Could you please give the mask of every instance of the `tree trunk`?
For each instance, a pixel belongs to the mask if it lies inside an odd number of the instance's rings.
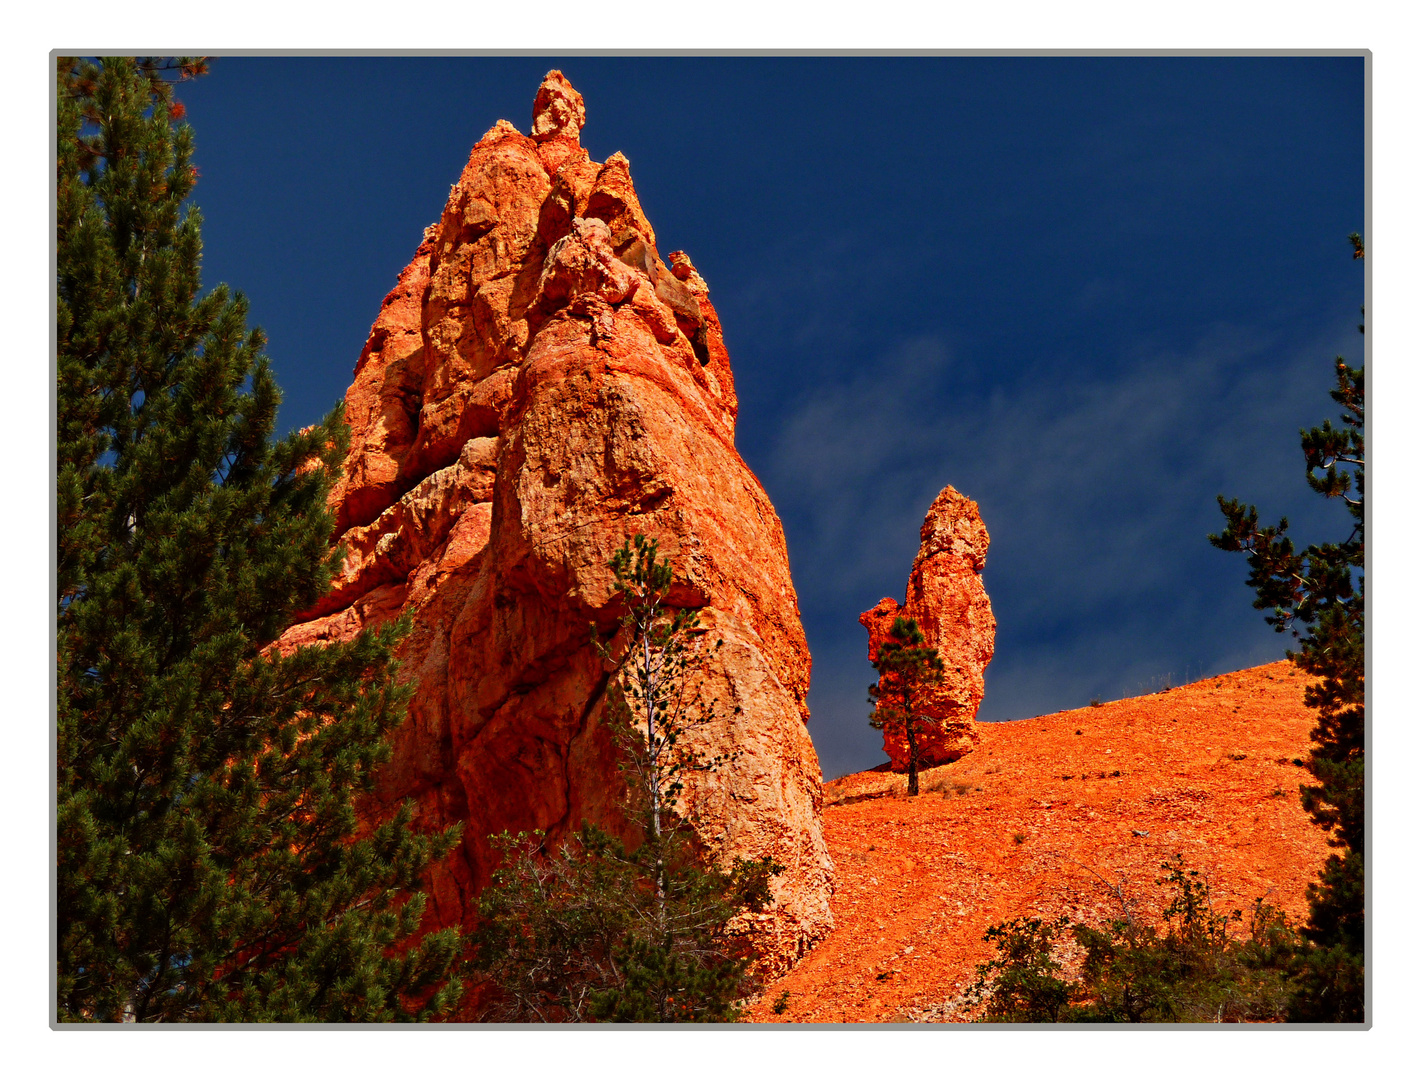
[[[918,760],[917,745],[912,721],[910,718],[905,727],[909,751],[909,761],[907,794],[911,797],[919,795],[918,774],[917,766]]]

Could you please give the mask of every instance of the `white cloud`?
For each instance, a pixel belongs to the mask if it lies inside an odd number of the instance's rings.
[[[763,478],[788,529],[792,565],[816,665],[814,736],[828,762],[863,744],[861,735],[832,729],[858,723],[862,683],[871,680],[856,615],[885,595],[902,596],[924,511],[948,482],[979,502],[993,542],[984,577],[999,621],[997,656],[989,670],[984,717],[1022,716],[1085,704],[1092,696],[1117,697],[1280,656],[1286,640],[1270,633],[1250,605],[1243,560],[1211,549],[1205,535],[1223,525],[1213,497],[1220,492],[1257,502],[1265,520],[1288,514],[1303,543],[1338,525],[1341,512],[1306,491],[1296,430],[1333,414],[1327,358],[1358,343],[1350,327],[1340,326],[1324,340],[1289,344],[1245,327],[1210,327],[1185,351],[1141,342],[1130,361],[1071,368],[1002,360],[1019,372],[984,392],[942,338],[913,338],[866,360],[854,379],[816,388],[785,415]]]

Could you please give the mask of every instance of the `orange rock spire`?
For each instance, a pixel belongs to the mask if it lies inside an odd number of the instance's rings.
[[[936,647],[945,665],[945,679],[928,695],[923,711],[934,721],[920,741],[920,767],[944,764],[969,752],[978,740],[973,724],[984,693],[984,669],[993,656],[996,622],[981,577],[990,540],[975,503],[949,486],[938,495],[928,511],[920,533],[921,545],[910,573],[904,605],[886,597],[859,618],[869,633],[869,660],[873,661],[898,614],[916,620],[928,645]],[[907,769],[907,745],[901,734],[885,728],[884,749],[896,771]]]
[[[493,869],[490,833],[542,829],[555,845],[587,819],[619,828],[617,755],[602,716],[609,673],[589,642],[589,621],[609,631],[616,623],[608,558],[634,532],[657,538],[676,571],[672,602],[694,607],[724,645],[705,675],[707,696],[722,703],[721,719],[696,733],[710,753],[740,752],[729,766],[687,784],[699,841],[714,858],[772,856],[787,868],[773,883],[774,904],[754,928],[768,967],[782,966],[831,928],[832,869],[820,826],[820,768],[805,726],[810,663],[779,521],[768,498],[733,446],[736,400],[730,366],[708,289],[683,252],[663,262],[620,153],[599,165],[577,142],[586,115],[581,96],[554,70],[538,90],[531,138],[501,120],[476,144],[447,204],[381,307],[345,398],[352,439],[344,478],[331,497],[347,557],[334,591],[283,637],[283,647],[349,637],[365,626],[412,612],[415,627],[402,648],[404,670],[419,687],[367,815],[377,816],[407,797],[417,801],[421,828],[466,822],[461,848],[432,874],[429,920],[438,926],[468,922]]]

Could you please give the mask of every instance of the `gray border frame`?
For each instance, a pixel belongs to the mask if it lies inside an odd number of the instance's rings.
[[[456,58],[596,56],[603,57],[714,58],[996,57],[1151,58],[1194,57],[1362,57],[1364,61],[1364,184],[1363,237],[1370,247],[1373,198],[1373,50],[1364,48],[1316,49],[838,49],[528,49],[442,50],[402,49],[305,49],[295,48],[206,50],[176,48],[159,51],[176,55],[287,57],[377,57]],[[57,794],[57,741],[52,735],[49,745],[49,994],[51,1031],[129,1031],[128,1025],[60,1024],[57,1017],[57,820],[53,811]],[[746,1024],[685,1025],[684,1030],[905,1031],[1120,1030],[1119,1025],[949,1024]],[[1217,1025],[1205,1024],[1143,1024],[1125,1030],[1180,1031],[1370,1031],[1375,1022],[1374,977],[1374,918],[1365,923],[1365,1022],[1356,1024]],[[49,475],[57,475],[57,296],[51,283],[49,311]],[[542,1025],[454,1023],[407,1025],[354,1023],[340,1026],[339,1030],[464,1031],[501,1030],[539,1032]],[[271,1030],[331,1031],[336,1025],[239,1023],[170,1026],[164,1030],[192,1031]],[[49,580],[51,597],[57,590],[57,490],[49,487]],[[111,48],[98,49],[56,48],[48,53],[49,72],[59,55],[146,55],[154,50]],[[57,276],[57,191],[49,187],[49,281]],[[49,163],[57,160],[57,85],[49,88]],[[1368,762],[1373,750],[1372,684],[1366,679],[1364,749]],[[1368,781],[1364,795],[1366,847],[1372,849],[1374,790]],[[1374,645],[1369,608],[1363,615],[1367,629],[1364,656],[1368,675],[1374,671]],[[625,1026],[562,1025],[579,1030],[665,1030],[665,1025],[638,1024]],[[1372,392],[1371,334],[1362,339],[1367,397]],[[1364,306],[1371,311],[1373,278],[1370,259],[1364,259]],[[1375,873],[1367,873],[1364,887],[1364,909],[1373,911]],[[49,683],[50,720],[57,716],[58,667]],[[57,635],[57,610],[49,609],[50,641]],[[1365,530],[1371,532],[1374,512],[1369,504],[1364,515]],[[1372,555],[1364,555],[1364,576],[1371,575]],[[152,1030],[135,1024],[131,1030]]]

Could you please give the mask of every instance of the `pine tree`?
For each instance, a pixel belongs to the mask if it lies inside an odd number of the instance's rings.
[[[1280,633],[1291,630],[1300,647],[1287,655],[1317,680],[1306,691],[1305,704],[1317,711],[1307,766],[1316,783],[1300,787],[1303,806],[1340,852],[1329,857],[1317,880],[1309,886],[1310,916],[1302,934],[1311,942],[1293,1009],[1294,1020],[1360,1023],[1364,1018],[1365,922],[1365,599],[1364,595],[1365,533],[1364,486],[1365,456],[1365,367],[1353,368],[1338,356],[1331,398],[1343,408],[1341,428],[1328,422],[1301,433],[1308,483],[1319,495],[1343,500],[1351,520],[1350,532],[1342,542],[1311,545],[1296,553],[1284,517],[1277,526],[1259,527],[1256,507],[1218,497],[1228,527],[1210,541],[1224,550],[1247,552],[1256,609],[1272,610],[1265,620]],[[1354,259],[1364,258],[1363,239],[1353,233]]]
[[[697,612],[666,603],[675,576],[668,560],[657,561],[658,543],[637,534],[609,562],[624,607],[618,634],[609,646],[592,632],[603,657],[620,668],[609,687],[606,720],[623,752],[627,816],[641,840],[632,850],[589,822],[558,850],[546,851],[541,834],[494,837],[504,862],[480,900],[479,965],[501,992],[487,1004],[482,1017],[495,1020],[662,1022],[732,1021],[740,1015],[739,1001],[750,992],[749,959],[738,950],[729,926],[740,912],[761,910],[769,900],[769,879],[784,869],[770,859],[735,859],[726,867],[704,866],[688,833],[687,813],[680,798],[689,771],[715,771],[731,759],[698,753],[685,737],[693,728],[716,720],[718,704],[702,698],[695,673],[714,645],[703,649]]]
[[[460,943],[452,930],[415,940],[424,900],[414,889],[425,866],[449,850],[457,836],[415,834],[409,805],[372,830],[359,830],[353,804],[390,750],[384,736],[403,718],[408,698],[391,653],[405,628],[393,625],[342,644],[278,654],[270,647],[286,625],[327,589],[337,557],[326,550],[334,523],[324,504],[347,445],[341,413],[282,441],[271,440],[279,398],[258,331],[246,329],[247,303],[221,286],[200,297],[200,216],[186,200],[193,190],[192,137],[171,84],[203,71],[200,60],[60,59],[58,63],[57,258],[58,360],[57,475],[57,1015],[61,1021],[366,1021],[436,1016],[451,1009],[463,987],[450,974]]]
[[[896,617],[872,665],[880,676],[879,683],[869,687],[869,703],[876,706],[870,715],[870,724],[873,728],[901,734],[908,746],[908,796],[919,795],[918,772],[919,754],[918,739],[931,719],[919,712],[922,696],[928,688],[942,681],[944,665],[936,649],[925,645],[925,639],[916,621],[901,616]]]

